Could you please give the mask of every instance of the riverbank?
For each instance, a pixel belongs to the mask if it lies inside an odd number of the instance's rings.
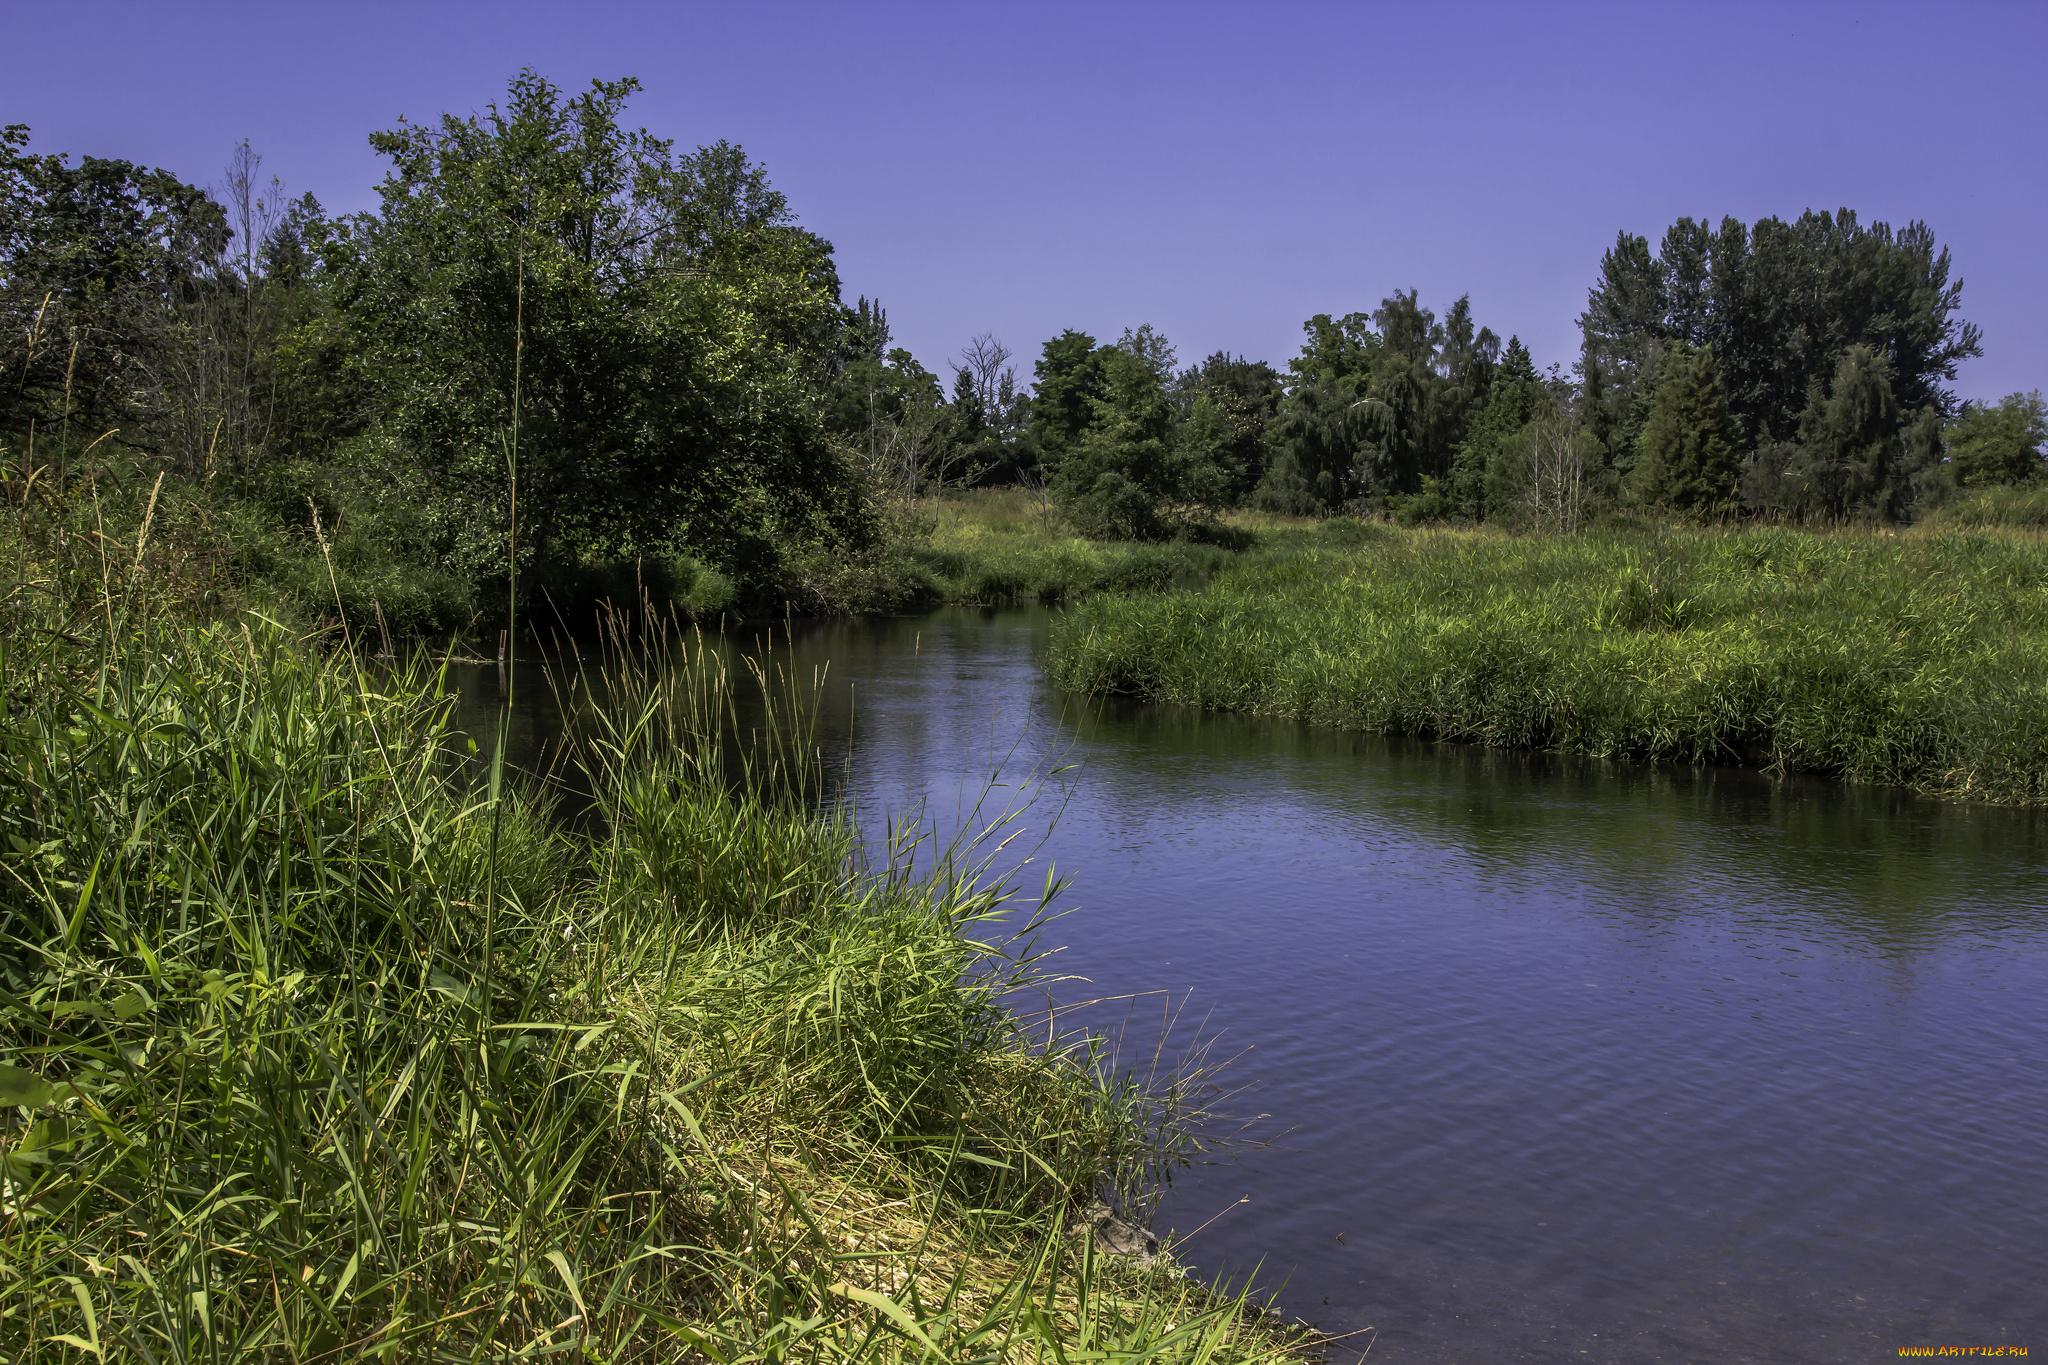
[[[1692,764],[1732,763],[1907,787],[1932,796],[2016,804],[2048,804],[2048,544],[2038,534],[1936,527],[1896,535],[1880,531],[1710,530],[1592,530],[1560,537],[1514,537],[1486,531],[1361,527],[1362,544],[1246,558],[1203,588],[1136,601],[1102,597],[1077,605],[1055,624],[1047,668],[1061,686],[1201,707],[1249,711],[1368,731],[1599,756]]]
[[[1032,1044],[1000,1000],[1034,973],[1002,887],[977,882],[972,848],[924,873],[808,804],[801,715],[738,785],[721,737],[737,683],[707,661],[649,669],[617,651],[561,767],[602,815],[585,833],[547,819],[548,791],[470,757],[438,675],[421,666],[365,674],[344,650],[321,657],[259,614],[222,620],[172,592],[139,542],[91,575],[16,572],[0,642],[8,705],[0,733],[0,1088],[5,1217],[0,1220],[0,1352],[9,1357],[464,1359],[562,1350],[599,1360],[1035,1360],[1083,1350],[1101,1359],[1270,1360],[1288,1349],[1250,1306],[1176,1274],[1102,1257],[1062,1235],[1065,1221],[1101,1189],[1131,1189],[1191,1141],[1173,1094],[1134,1088],[1085,1040]]]

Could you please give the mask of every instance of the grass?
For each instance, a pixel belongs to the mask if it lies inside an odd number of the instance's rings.
[[[1204,588],[1143,600],[1093,599],[1066,612],[1056,624],[1047,666],[1060,685],[1196,706],[1261,712],[1356,729],[1514,747],[1695,764],[1736,763],[1908,787],[1928,795],[2016,804],[2048,804],[2048,548],[2038,536],[1936,528],[1905,534],[1776,530],[1596,530],[1569,536],[1513,538],[1489,532],[1358,527],[1350,549],[1303,548],[1245,560]]]
[[[1058,604],[1101,593],[1148,594],[1209,576],[1238,557],[1229,545],[1181,541],[1160,544],[1092,541],[1070,534],[1047,504],[1022,487],[960,492],[907,509],[897,533],[884,544],[857,556],[824,551],[797,561],[787,591],[795,608],[813,614],[899,612],[944,604],[993,605],[1021,602]],[[1225,534],[1224,541],[1247,545],[1248,536]]]
[[[1928,522],[1934,527],[1983,529],[1994,528],[2039,531],[2048,530],[2048,486],[2027,485],[2023,486],[1992,486],[1969,490],[1953,498],[1935,511]]]
[[[132,547],[99,541],[92,573],[64,560],[23,514],[2,550],[14,569],[0,633],[0,1349],[6,1360],[482,1361],[549,1355],[583,1361],[1253,1360],[1287,1349],[1244,1299],[1096,1256],[1061,1235],[1073,1207],[1183,1150],[1174,1094],[1131,1085],[1086,1040],[1033,1038],[1002,1003],[1038,973],[1004,885],[983,885],[972,847],[913,865],[908,839],[873,846],[806,798],[811,771],[800,725],[743,756],[726,747],[736,690],[771,684],[728,676],[706,652],[657,665],[616,638],[604,668],[558,678],[574,740],[556,777],[580,790],[590,815],[569,823],[452,729],[440,676],[419,663],[369,674],[346,649],[320,653],[269,618],[192,609],[140,521]]]

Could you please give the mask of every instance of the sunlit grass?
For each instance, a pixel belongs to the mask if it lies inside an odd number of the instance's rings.
[[[1177,1151],[1178,1097],[1121,1080],[1089,1042],[1032,1036],[1002,1005],[1038,969],[974,845],[911,865],[909,836],[874,847],[811,802],[802,720],[771,677],[730,677],[707,652],[657,664],[618,637],[598,667],[558,678],[573,739],[557,772],[591,807],[576,823],[549,819],[549,795],[471,757],[438,675],[421,663],[368,673],[344,650],[323,655],[264,617],[185,622],[153,598],[142,544],[83,575],[50,568],[15,529],[0,658],[8,700],[0,747],[0,1356],[10,1360],[482,1361],[548,1354],[593,1361],[1206,1360],[1270,1358],[1280,1346],[1243,1304],[1163,1271],[1102,1262],[1061,1234],[1074,1205]],[[728,749],[735,691],[765,688],[783,709],[774,742],[739,755]]]
[[[2037,536],[1944,531],[1812,533],[1785,529],[1596,531],[1561,537],[1508,537],[1487,531],[1365,529],[1357,546],[1250,557],[1201,590],[1141,600],[1091,599],[1056,622],[1048,667],[1063,686],[1288,716],[1350,728],[1514,747],[1698,764],[1732,762],[1907,786],[1934,795],[2015,803],[2048,802],[2048,551]]]

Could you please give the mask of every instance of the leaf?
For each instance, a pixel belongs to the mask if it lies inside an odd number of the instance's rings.
[[[30,1071],[0,1063],[0,1107],[42,1107],[55,1103],[62,1092]]]
[[[122,1020],[128,1020],[151,1009],[153,1005],[147,994],[137,988],[132,988],[114,1002],[113,1011],[116,1018]]]
[[[549,1250],[544,1258],[554,1265],[568,1289],[571,1298],[584,1320],[584,1329],[588,1330],[588,1311],[581,1294],[580,1288],[567,1260],[560,1250]]]
[[[459,1003],[469,1003],[472,987],[436,969],[430,973],[429,981],[430,989],[454,999]]]
[[[880,1311],[936,1355],[940,1349],[902,1307],[886,1296],[842,1283],[830,1286],[831,1293],[866,1303]]]

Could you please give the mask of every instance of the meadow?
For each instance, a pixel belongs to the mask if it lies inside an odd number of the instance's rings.
[[[1228,567],[1205,587],[1143,599],[1093,598],[1064,613],[1054,628],[1047,668],[1061,686],[1200,707],[1249,711],[1361,730],[1517,748],[1692,765],[1730,763],[1907,787],[1930,796],[2015,804],[2048,803],[2048,545],[2038,533],[1984,522],[1962,513],[1910,531],[1622,527],[1551,536],[1351,523],[1352,546],[1320,545],[1304,536]],[[1343,523],[1326,523],[1316,539],[1343,538]]]

